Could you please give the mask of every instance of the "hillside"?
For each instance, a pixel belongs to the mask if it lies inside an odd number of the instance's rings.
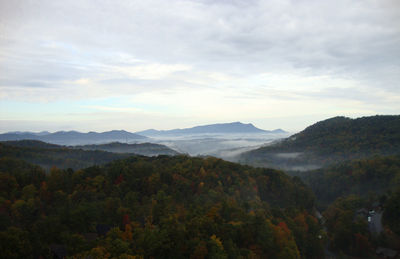
[[[6,141],[29,140],[36,140],[54,144],[63,145],[76,145],[93,144],[97,144],[113,142],[125,142],[143,140],[147,137],[121,130],[114,130],[100,133],[94,132],[83,133],[75,131],[61,131],[53,133],[49,133],[43,132],[38,134],[38,133],[23,132],[21,133],[17,132],[0,134],[0,141]]]
[[[94,145],[75,146],[74,148],[85,150],[98,150],[116,153],[128,153],[147,156],[169,155],[172,156],[180,154],[172,149],[164,145],[150,143],[130,144],[115,142],[113,143]]]
[[[256,127],[252,124],[244,124],[240,122],[234,122],[232,123],[225,123],[205,125],[182,129],[164,130],[159,130],[151,129],[143,131],[135,132],[138,134],[146,136],[160,136],[181,135],[204,134],[246,134],[269,133],[286,133],[280,129],[269,131],[263,130]]]
[[[24,160],[30,163],[42,166],[43,168],[48,169],[54,166],[61,168],[69,168],[76,169],[83,168],[95,165],[99,165],[107,163],[117,159],[128,158],[132,154],[120,154],[102,151],[92,151],[78,150],[37,141],[27,140],[25,141],[12,141],[0,142],[0,157],[6,157]]]
[[[42,141],[26,139],[26,140],[6,141],[4,141],[0,142],[1,143],[8,146],[11,146],[23,148],[30,148],[49,149],[58,149],[67,148],[64,146],[53,144],[47,143]]]
[[[399,221],[400,209],[400,156],[391,156],[387,157],[377,157],[340,163],[329,167],[307,172],[299,172],[299,176],[312,188],[316,197],[316,205],[323,213],[324,222],[330,242],[329,249],[337,253],[342,253],[359,258],[374,258],[378,247],[389,249],[395,252],[400,250],[400,225]]]
[[[377,197],[391,191],[393,191],[400,186],[400,156],[390,156],[388,157],[378,157],[341,163],[336,165],[316,170],[298,173],[299,175],[312,189],[317,198],[319,204],[325,207],[338,198],[352,195],[356,195],[363,198],[373,195]]]
[[[391,155],[400,153],[400,116],[373,116],[354,119],[342,117],[337,117],[322,121],[308,127],[304,130],[278,143],[264,147],[242,154],[239,160],[243,163],[261,166],[270,166],[292,170],[305,170],[319,167],[342,161],[353,159],[365,158],[377,155]]]
[[[266,169],[257,169],[212,158],[203,159],[176,156],[154,158],[136,157],[116,161],[101,167],[92,167],[78,171],[53,169],[47,175],[39,168],[14,159],[0,158],[0,250],[3,256],[10,258],[50,257],[52,252],[64,256],[74,256],[78,258],[131,258],[134,254],[138,258],[300,258],[320,258],[323,254],[322,240],[317,237],[321,232],[318,222],[310,213],[313,206],[313,195],[297,177],[292,179],[279,171]]]

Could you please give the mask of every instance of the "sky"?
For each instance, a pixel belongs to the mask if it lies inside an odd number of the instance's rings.
[[[126,0],[76,0],[63,1],[45,0],[0,0],[0,132],[56,130],[101,131],[123,129],[134,132],[151,128],[160,129],[183,128],[207,124],[240,121],[268,130],[279,128],[294,132],[320,120],[336,116],[360,117],[381,114],[400,114],[400,0],[367,0],[363,1],[345,0],[324,1],[314,0],[273,0],[269,1],[237,0],[148,0],[144,1]]]

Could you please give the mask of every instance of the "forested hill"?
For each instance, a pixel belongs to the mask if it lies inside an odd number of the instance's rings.
[[[352,119],[344,117],[337,117],[322,121],[308,127],[301,132],[292,136],[276,147],[280,149],[294,150],[299,152],[304,151],[311,151],[323,154],[339,153],[343,152],[348,153],[377,154],[392,154],[400,151],[400,116],[374,116],[370,117],[364,117],[356,119]]]
[[[117,159],[127,158],[133,154],[121,154],[95,150],[97,151],[88,151],[77,149],[73,149],[66,147],[45,143],[40,141],[28,140],[22,141],[0,142],[0,158],[6,157],[20,159],[41,166],[46,169],[49,169],[54,166],[61,168],[68,168],[77,169],[91,166],[104,164]]]
[[[99,150],[117,153],[130,153],[140,155],[149,156],[168,155],[172,156],[180,154],[178,152],[164,145],[151,143],[129,144],[125,143],[113,142],[113,143],[94,145],[74,146],[74,148],[86,150]]]
[[[0,155],[22,159],[31,163],[36,164],[48,169],[54,166],[61,168],[71,168],[76,169],[83,168],[95,165],[105,164],[114,160],[119,159],[126,158],[132,155],[157,156],[158,155],[179,155],[177,152],[163,145],[150,143],[136,144],[128,144],[116,142],[102,145],[68,146],[61,146],[47,143],[35,140],[21,140],[19,141],[10,141],[0,142]]]
[[[59,149],[66,148],[66,146],[63,146],[49,143],[36,140],[34,140],[26,139],[26,140],[6,141],[1,141],[0,144],[4,144],[4,145],[17,147],[24,148],[33,148],[54,149]]]
[[[338,164],[325,168],[300,173],[300,177],[311,187],[315,194],[320,205],[324,208],[338,198],[350,195],[356,195],[365,198],[373,194],[377,196],[382,195],[388,192],[393,191],[400,187],[400,156],[377,157],[361,160],[356,160]]]
[[[278,143],[251,151],[242,155],[241,161],[246,163],[263,165],[264,164],[290,168],[303,165],[313,165],[320,166],[340,161],[359,158],[364,158],[376,155],[391,155],[400,153],[400,115],[394,116],[375,116],[352,119],[344,117],[336,117],[322,121],[308,127],[304,130]]]
[[[385,157],[377,157],[340,163],[329,167],[307,172],[299,172],[300,177],[311,187],[316,196],[316,206],[322,211],[330,241],[329,246],[332,251],[348,255],[352,258],[374,258],[378,247],[384,247],[395,252],[400,250],[400,223],[399,219],[400,211],[400,156],[387,156]]]
[[[59,256],[73,256],[78,258],[271,258],[321,258],[323,254],[322,240],[318,236],[322,234],[318,222],[312,215],[313,197],[309,189],[297,178],[292,178],[279,171],[268,169],[257,169],[212,158],[205,159],[182,156],[165,157],[134,157],[124,160],[118,160],[102,167],[92,167],[78,171],[54,169],[48,174],[39,168],[14,159],[0,158],[0,251],[5,258],[48,258],[55,254]]]

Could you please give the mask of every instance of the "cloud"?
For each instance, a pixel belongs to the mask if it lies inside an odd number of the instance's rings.
[[[87,108],[100,111],[120,112],[128,112],[130,113],[143,112],[143,110],[138,108],[132,107],[119,107],[105,106],[101,106],[95,105],[93,106],[85,106],[82,108]]]
[[[181,64],[173,64],[169,65],[163,64],[148,64],[144,65],[132,66],[123,67],[119,66],[113,68],[115,72],[124,74],[122,75],[129,78],[134,78],[148,80],[152,80],[161,79],[166,77],[176,72],[178,72],[190,70],[190,66]]]
[[[348,0],[326,1],[307,0],[231,1],[158,0],[140,1],[119,0],[115,1],[20,1],[0,1],[0,102],[7,100],[38,103],[51,106],[55,102],[65,101],[72,102],[65,110],[78,107],[81,100],[89,99],[94,101],[110,97],[128,97],[142,104],[160,103],[160,112],[165,115],[185,114],[185,121],[190,113],[203,113],[201,120],[220,120],[250,113],[253,118],[261,120],[271,105],[291,107],[287,109],[273,108],[277,116],[288,117],[288,111],[298,114],[314,114],[315,107],[330,106],[328,114],[340,113],[347,111],[352,114],[398,112],[400,91],[400,6],[397,0],[372,1],[354,1]],[[99,100],[94,106],[105,107]]]

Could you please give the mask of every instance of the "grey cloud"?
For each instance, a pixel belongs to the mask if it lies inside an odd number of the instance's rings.
[[[1,80],[0,85],[0,89],[3,87],[10,87],[14,86],[19,87],[19,86],[31,88],[44,88],[51,87],[52,83],[51,81],[42,81],[24,80]]]
[[[28,80],[63,77],[72,80],[107,73],[105,65],[130,65],[127,61],[113,57],[121,52],[151,62],[192,64],[195,69],[231,73],[240,76],[268,71],[273,72],[288,69],[305,69],[311,74],[329,74],[336,77],[353,78],[370,86],[398,93],[400,76],[400,9],[395,1],[308,1],[95,1],[1,1],[0,22],[4,31],[0,40],[0,46],[6,47],[8,58],[0,60],[0,67],[9,67],[2,77],[19,77]],[[44,44],[55,42],[54,49]],[[24,68],[22,62],[29,62]],[[9,44],[17,40],[17,45]]]

